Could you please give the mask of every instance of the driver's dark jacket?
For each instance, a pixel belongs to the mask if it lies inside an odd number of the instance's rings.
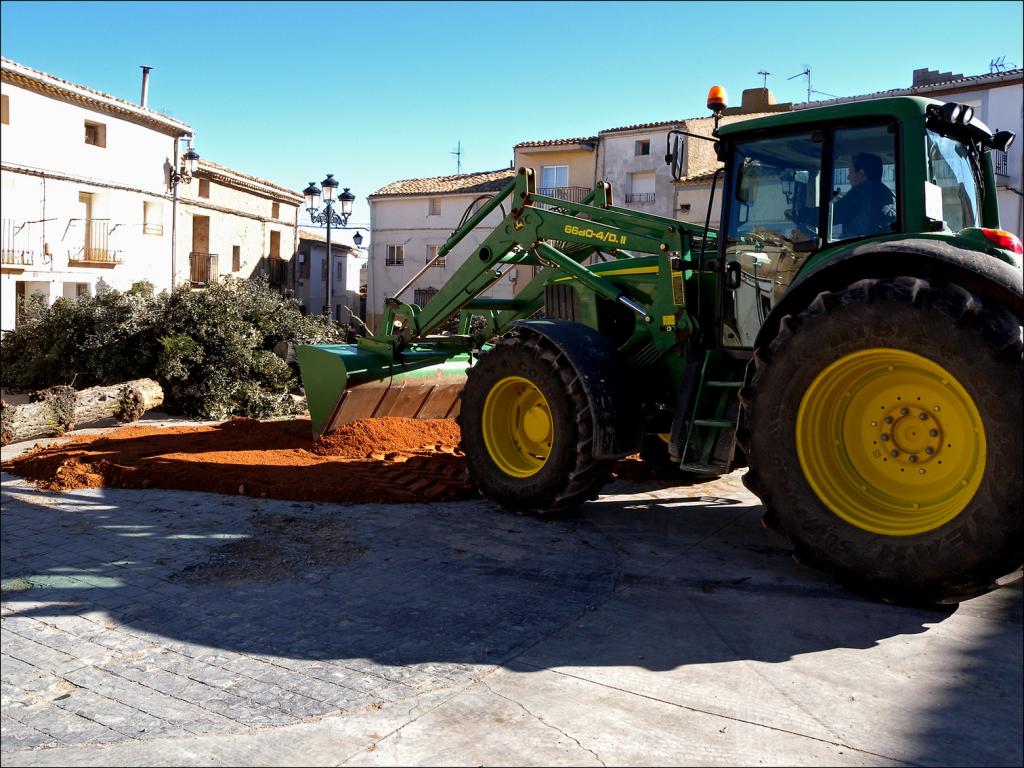
[[[846,238],[891,232],[889,225],[896,219],[895,197],[891,190],[880,180],[867,180],[852,188],[833,204],[833,223],[842,225],[842,237]]]

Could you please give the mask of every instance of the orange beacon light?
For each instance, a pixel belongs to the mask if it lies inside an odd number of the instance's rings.
[[[727,108],[727,95],[726,91],[722,86],[714,85],[709,90],[707,98],[707,105],[708,109],[717,114]]]

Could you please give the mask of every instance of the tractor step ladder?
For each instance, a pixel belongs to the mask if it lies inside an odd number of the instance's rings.
[[[727,461],[716,460],[714,450],[724,429],[730,433],[735,429],[736,421],[732,416],[736,411],[737,393],[743,382],[732,380],[716,371],[716,353],[709,349],[705,354],[698,390],[694,401],[693,416],[690,421],[682,454],[680,469],[687,472],[718,476],[727,472]]]

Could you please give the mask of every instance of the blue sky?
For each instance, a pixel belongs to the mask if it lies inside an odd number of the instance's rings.
[[[815,90],[844,96],[909,85],[914,68],[928,67],[971,75],[985,73],[996,56],[1021,67],[1024,6],[1021,2],[674,2],[515,2],[401,3],[269,2],[1,2],[0,46],[4,57],[127,100],[139,99],[142,64],[153,66],[149,106],[191,124],[197,133],[197,150],[208,159],[298,190],[330,172],[358,195],[352,223],[369,223],[365,196],[393,180],[455,173],[454,148],[461,140],[464,172],[506,168],[519,141],[590,135],[604,128],[706,114],[704,99],[709,85],[723,84],[736,104],[742,89],[761,85],[763,69],[778,101],[806,101],[806,78],[786,79],[810,66]]]

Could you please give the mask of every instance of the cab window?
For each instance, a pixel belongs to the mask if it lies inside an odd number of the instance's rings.
[[[895,145],[896,135],[886,125],[869,127],[839,129],[834,132],[831,188],[829,204],[829,241],[833,242],[855,238],[888,234],[897,230],[897,197]]]

